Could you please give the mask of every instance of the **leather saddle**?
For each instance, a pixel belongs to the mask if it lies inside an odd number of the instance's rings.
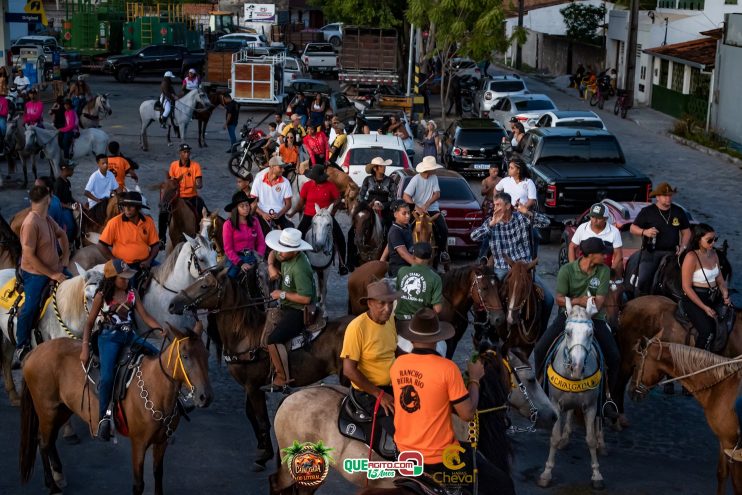
[[[341,434],[349,438],[360,441],[368,445],[372,444],[373,450],[383,458],[390,460],[396,460],[396,446],[393,440],[393,433],[387,431],[380,421],[376,422],[373,441],[371,441],[373,412],[365,409],[359,402],[357,397],[358,391],[351,387],[349,394],[344,397],[341,403],[338,419],[338,427]]]
[[[735,308],[723,305],[719,305],[715,309],[717,313],[716,324],[716,329],[714,337],[708,350],[714,353],[721,353],[725,348],[727,344],[729,336],[733,330],[735,321]],[[688,331],[685,344],[690,346],[690,337],[693,336],[696,341],[699,338],[698,333],[688,316],[685,306],[686,303],[681,299],[677,304],[676,310],[674,314],[675,319]]]
[[[300,334],[285,344],[289,352],[300,349],[309,350],[312,341],[316,339],[327,326],[327,322],[320,308],[314,306],[311,310],[307,307],[304,314],[304,328]],[[266,347],[268,338],[274,329],[280,319],[280,308],[269,308],[266,312],[267,316],[263,331],[261,342],[262,347]]]

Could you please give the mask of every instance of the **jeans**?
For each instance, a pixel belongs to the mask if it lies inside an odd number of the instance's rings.
[[[304,316],[303,311],[292,308],[285,307],[281,309],[281,316],[273,331],[266,340],[267,345],[276,344],[284,344],[300,334],[304,329]]]
[[[7,118],[5,117],[0,117],[0,132],[4,138],[7,130]]]
[[[308,115],[304,114],[303,114],[301,115],[300,116],[300,125],[304,128],[306,128],[306,124],[308,119]]]
[[[63,151],[65,159],[71,159],[71,149],[73,142],[74,135],[72,131],[66,132],[61,133],[61,137],[62,141],[61,144]]]
[[[121,349],[128,345],[135,343],[139,344],[143,346],[152,353],[157,354],[159,350],[137,335],[133,330],[125,331],[116,330],[110,327],[102,327],[98,340],[98,345],[100,364],[100,378],[98,387],[99,395],[99,411],[100,419],[104,417],[111,401],[113,390],[117,362],[117,358]]]
[[[735,402],[734,407],[737,417],[739,424],[739,428],[742,433],[742,396],[741,396],[737,398]],[[739,444],[739,439],[738,441],[738,446]]]
[[[42,303],[42,293],[50,280],[47,276],[34,274],[20,270],[23,284],[25,297],[23,305],[20,310],[17,320],[16,348],[20,348],[30,345],[31,329],[38,314]]]
[[[439,214],[437,218],[433,222],[433,233],[435,240],[439,253],[446,252],[448,251],[448,246],[447,242],[448,236],[448,228],[446,223],[445,218],[442,214]],[[434,215],[440,212],[429,212],[429,214]]]
[[[536,274],[534,277],[534,283],[539,287],[540,287],[544,295],[544,298],[541,310],[541,325],[540,334],[544,334],[547,327],[548,323],[555,300],[553,296],[542,279]],[[505,278],[509,271],[509,269],[495,268],[494,271],[497,278],[501,283]]]
[[[234,265],[227,257],[225,265],[228,269],[227,275],[232,279],[236,279],[240,273],[241,269],[239,265]],[[250,264],[251,265],[255,265],[258,261],[254,252],[250,251],[247,255],[240,255],[241,262]]]
[[[654,277],[657,271],[659,264],[663,257],[669,254],[674,254],[670,251],[658,251],[650,252],[644,249],[640,254],[640,261],[638,269],[638,287],[639,295],[647,295],[651,293]]]
[[[234,125],[227,125],[227,129],[231,145],[235,144],[237,140],[236,135],[236,124]]]

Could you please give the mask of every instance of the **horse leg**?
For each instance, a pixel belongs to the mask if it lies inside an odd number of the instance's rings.
[[[143,151],[148,151],[148,140],[147,136],[146,131],[150,124],[151,124],[152,120],[147,121],[145,124],[143,120],[142,125],[140,136],[140,146]]]
[[[155,482],[155,495],[163,495],[163,462],[165,453],[167,446],[167,440],[153,445],[153,471]]]
[[[72,426],[71,421],[67,421],[62,428],[62,435],[65,442],[70,445],[75,445],[80,443],[80,439],[74,430]]]
[[[48,448],[49,461],[52,475],[55,482],[60,488],[65,488],[67,484],[63,473],[63,469],[60,457],[56,446],[56,442],[60,427],[56,425],[51,433]],[[65,414],[68,418],[71,414],[67,408],[63,407],[65,411],[64,416]],[[60,423],[65,420],[63,416],[58,418]],[[69,425],[69,419],[65,424],[65,425]]]
[[[723,495],[726,491],[726,481],[729,473],[728,460],[723,450],[724,448],[722,443],[720,446],[717,467],[717,495]],[[734,477],[732,478],[733,484],[735,491],[740,487],[734,486]],[[734,473],[734,466],[731,467],[732,473]]]
[[[270,425],[265,397],[265,393],[258,388],[246,387],[245,412],[252,426],[257,438],[256,458],[253,466],[253,470],[258,471],[263,471],[267,462],[273,458],[274,452],[270,435]]]
[[[562,423],[566,415],[563,410],[552,429],[550,440],[550,449],[544,470],[537,481],[537,485],[543,488],[549,487],[552,479],[552,472],[555,465],[555,457],[557,450],[557,445],[561,437]]]
[[[590,451],[592,475],[591,480],[592,488],[596,490],[601,490],[605,487],[602,475],[599,470],[599,464],[597,452],[598,442],[596,427],[597,420],[597,407],[594,400],[591,406],[584,411],[586,434],[586,442]]]
[[[145,456],[147,447],[141,439],[131,438],[131,446],[132,462],[134,483],[132,487],[132,493],[135,495],[142,495],[144,488],[143,472]]]
[[[572,409],[566,412],[565,417],[564,427],[562,431],[557,445],[557,449],[562,450],[568,445],[572,430],[573,417],[574,413]]]
[[[0,365],[2,365],[3,378],[6,392],[8,395],[11,406],[16,407],[20,406],[20,397],[16,389],[11,370],[10,364],[12,360],[13,348],[10,344],[4,337],[0,337]]]
[[[208,147],[208,146],[205,139],[206,128],[210,117],[210,113],[204,121],[199,121],[199,126],[203,129],[199,131],[201,138],[203,142],[203,147]]]
[[[55,447],[49,447],[55,440],[57,428],[53,424],[56,418],[43,418],[39,417],[40,422],[39,429],[39,444],[40,454],[44,472],[44,481],[45,485],[48,489],[50,494],[63,493],[60,487],[56,482],[52,466],[50,460],[50,450],[56,450]],[[59,465],[61,475],[61,462]]]
[[[327,270],[318,270],[317,273],[320,291],[320,307],[323,313],[327,312],[326,311],[327,303],[326,296],[327,298],[327,289],[328,275]]]
[[[170,137],[171,126],[169,125],[167,125],[167,131],[166,135],[167,141],[168,146],[172,146],[172,143]]]

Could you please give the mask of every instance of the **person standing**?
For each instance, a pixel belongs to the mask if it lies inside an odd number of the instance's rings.
[[[322,132],[318,132],[315,127],[310,125],[307,129],[307,134],[303,141],[304,148],[309,158],[311,165],[315,165],[319,164],[324,165],[327,159],[329,153],[326,136]]]
[[[250,197],[243,191],[239,191],[232,196],[232,201],[224,209],[231,217],[224,223],[222,235],[225,254],[227,258],[225,265],[228,269],[228,276],[234,279],[242,272],[249,271],[258,261],[258,257],[262,258],[265,254],[266,249],[263,232],[257,219],[252,213],[252,205],[255,201],[255,197]]]
[[[12,369],[19,369],[24,358],[30,350],[31,338],[31,330],[42,304],[42,294],[49,281],[60,283],[67,277],[62,273],[69,263],[70,252],[66,233],[47,215],[51,197],[48,187],[35,185],[29,192],[29,198],[31,202],[31,209],[22,224],[20,234],[22,253],[19,273],[23,283],[25,298],[17,319],[16,346],[11,366]],[[61,256],[57,247],[61,246]]]
[[[389,262],[388,276],[397,278],[396,277],[400,268],[404,266],[410,266],[415,260],[411,253],[413,244],[412,239],[412,231],[409,224],[410,220],[410,212],[408,204],[403,200],[397,200],[392,203],[390,209],[395,220],[389,230],[387,244],[381,257],[380,260]]]
[[[280,157],[285,164],[294,166],[296,168],[299,162],[299,149],[296,145],[296,132],[289,132],[285,137],[283,142],[279,147],[278,153]]]
[[[568,259],[570,262],[574,261],[578,258],[577,254],[579,246],[582,241],[592,237],[596,237],[602,240],[607,244],[612,246],[612,252],[606,255],[605,264],[611,268],[614,279],[621,279],[623,276],[623,252],[621,235],[617,228],[608,222],[608,210],[604,203],[597,203],[592,205],[588,213],[589,221],[578,226],[569,244],[568,251]]]
[[[85,187],[85,197],[88,198],[88,208],[92,210],[97,205],[102,202],[106,205],[113,192],[119,193],[123,192],[112,172],[108,168],[108,157],[102,154],[96,155],[96,162],[98,167],[97,171],[91,174]]]
[[[110,141],[108,148],[109,153],[108,162],[109,170],[113,173],[119,186],[122,190],[126,190],[125,182],[125,178],[127,175],[133,179],[138,184],[138,177],[128,159],[120,154],[120,144],[116,141]]]
[[[187,75],[182,81],[183,95],[184,95],[194,90],[198,90],[201,82],[199,76],[194,68],[189,68]]]
[[[294,119],[294,115],[297,115],[300,121],[301,128],[307,126],[308,114],[308,103],[303,92],[299,91],[291,105],[292,111],[291,119],[293,124]]]
[[[238,123],[240,109],[238,104],[234,100],[230,93],[223,94],[223,105],[226,111],[226,118],[224,126],[228,133],[230,141],[230,147],[226,150],[231,153],[232,147],[237,141],[236,130]]]
[[[293,227],[293,223],[286,218],[286,213],[290,210],[293,193],[290,182],[282,175],[287,164],[282,161],[280,157],[276,156],[269,161],[269,167],[264,175],[256,177],[251,190],[251,196],[257,198],[257,213],[265,235],[272,230],[271,225],[275,223],[279,228]]]
[[[326,103],[321,93],[318,92],[315,96],[314,100],[311,102],[309,122],[309,126],[316,128],[322,125],[323,120],[326,107]]]
[[[440,137],[437,131],[437,124],[432,120],[428,120],[426,127],[425,134],[422,141],[423,147],[423,156],[428,156],[441,157],[441,142]]]
[[[59,129],[63,128],[66,124],[65,113],[64,101],[64,97],[60,95],[56,99],[49,112],[53,119],[54,128]],[[60,133],[59,138],[60,148],[62,145],[62,137]]]

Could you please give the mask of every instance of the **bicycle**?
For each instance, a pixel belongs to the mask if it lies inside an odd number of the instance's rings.
[[[599,109],[603,109],[605,101],[610,97],[610,81],[604,76],[600,76],[596,81],[595,90],[591,96],[589,103],[591,107],[597,105]]]
[[[620,113],[621,117],[625,119],[627,114],[628,109],[631,108],[631,103],[630,92],[626,90],[617,89],[617,99],[613,111],[616,116]]]

